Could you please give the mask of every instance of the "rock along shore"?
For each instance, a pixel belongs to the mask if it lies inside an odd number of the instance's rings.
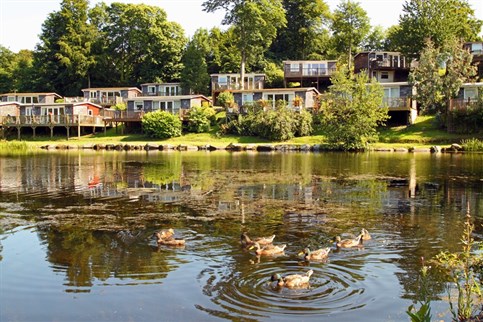
[[[329,151],[325,146],[318,144],[311,145],[307,144],[298,145],[296,144],[262,144],[258,145],[252,144],[230,144],[224,147],[209,145],[184,145],[158,144],[148,143],[146,144],[102,144],[70,145],[63,144],[53,145],[47,145],[41,146],[42,149],[49,150],[97,150],[120,151],[200,151],[210,151],[223,150],[237,152],[246,151],[269,152],[314,152]],[[369,151],[382,152],[422,152],[435,153],[448,152],[452,153],[465,151],[460,144],[453,144],[449,147],[432,146],[431,148],[370,148]]]

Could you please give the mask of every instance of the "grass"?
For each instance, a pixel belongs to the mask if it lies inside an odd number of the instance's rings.
[[[229,135],[225,136],[218,136],[215,129],[208,133],[195,134],[191,133],[178,137],[165,140],[152,139],[141,134],[127,134],[121,135],[114,129],[110,129],[105,133],[100,133],[83,136],[79,138],[75,136],[67,140],[65,136],[56,136],[51,139],[50,136],[33,138],[24,138],[22,142],[29,146],[37,147],[48,144],[63,144],[76,145],[99,144],[118,144],[122,143],[131,144],[145,144],[147,143],[181,145],[179,144],[192,145],[206,145],[208,144],[219,147],[224,147],[231,143],[237,144],[319,144],[324,142],[324,133],[318,132],[311,136],[295,138],[289,141],[283,142],[273,142],[256,137],[240,136]],[[483,135],[463,135],[451,134],[438,128],[435,123],[434,117],[423,116],[419,116],[414,124],[409,126],[387,127],[380,130],[380,142],[370,145],[373,147],[407,147],[411,146],[420,147],[428,147],[432,145],[450,145],[453,143],[460,143],[473,139],[483,139]],[[0,149],[6,149],[5,144],[0,142]],[[12,144],[8,149],[20,149]],[[14,141],[2,141],[5,142],[16,142]]]
[[[453,134],[439,128],[436,124],[434,117],[430,116],[419,116],[414,124],[409,126],[389,127],[380,130],[379,134],[380,142],[374,146],[383,146],[393,144],[402,145],[421,146],[419,145],[428,146],[438,144],[446,144],[459,143],[463,140],[474,138],[474,136],[470,135]]]

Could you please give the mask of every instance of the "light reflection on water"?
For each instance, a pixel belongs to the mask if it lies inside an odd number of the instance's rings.
[[[326,316],[334,320],[383,321],[406,320],[405,310],[417,293],[420,257],[429,258],[444,249],[455,250],[459,241],[467,205],[478,222],[483,173],[481,155],[438,156],[406,154],[271,154],[120,153],[100,153],[56,154],[26,158],[0,158],[0,182],[1,264],[0,320],[207,320],[220,319],[269,320],[318,320]],[[362,227],[368,228],[374,238],[361,249],[333,251],[326,262],[304,262],[296,254],[308,245],[312,249],[330,245],[334,235],[355,236]],[[238,238],[243,230],[253,235],[278,235],[275,242],[288,244],[285,255],[274,258],[256,257],[252,252],[241,249]],[[314,271],[309,289],[296,290],[280,289],[269,282],[273,273],[303,273],[309,269]],[[158,247],[152,237],[156,230],[174,226],[177,236],[187,239],[184,248]],[[447,315],[447,304],[436,299],[445,290],[440,283],[433,283],[435,301],[431,311]],[[28,299],[36,302],[27,307]]]

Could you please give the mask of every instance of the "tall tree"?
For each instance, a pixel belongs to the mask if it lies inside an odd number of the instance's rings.
[[[420,105],[423,113],[430,114],[434,114],[438,113],[444,116],[451,98],[454,98],[458,93],[462,84],[472,80],[472,77],[476,75],[476,67],[471,64],[472,60],[472,55],[467,51],[462,48],[462,44],[458,41],[454,39],[450,39],[443,47],[436,47],[434,43],[428,38],[421,53],[418,66],[412,70],[409,77],[409,81],[416,87],[416,93],[415,98]]]
[[[403,7],[403,12],[399,18],[399,23],[400,27],[397,32],[392,35],[392,40],[397,46],[399,50],[408,57],[417,58],[424,47],[426,38],[430,38],[436,47],[441,47],[448,41],[453,38],[461,39],[465,41],[476,41],[481,30],[482,20],[476,18],[472,9],[466,0],[407,0]]]
[[[92,27],[88,22],[88,0],[62,0],[60,11],[51,13],[43,24],[39,43],[36,48],[34,56],[34,62],[38,76],[37,83],[37,88],[40,89],[59,92],[64,95],[70,95],[74,96],[79,94],[82,87],[88,84],[89,70],[93,63],[93,59],[91,55],[91,48],[93,31]]]
[[[339,64],[336,73],[332,76],[331,80],[333,84],[330,88],[328,93],[324,94],[321,106],[321,119],[326,135],[327,140],[335,149],[352,150],[364,150],[367,143],[377,141],[377,127],[384,123],[388,118],[388,111],[387,107],[383,107],[383,90],[380,84],[373,78],[369,82],[369,76],[365,73],[360,73],[356,75],[344,64]]]
[[[244,85],[245,68],[246,64],[265,51],[271,44],[277,33],[277,29],[285,26],[286,20],[281,0],[206,0],[203,4],[204,10],[208,12],[213,12],[219,9],[227,10],[222,24],[233,25],[235,34],[237,35],[237,46],[241,54],[240,74],[241,82],[241,89]]]
[[[209,94],[210,75],[208,75],[208,66],[206,63],[206,57],[208,54],[209,49],[207,41],[205,37],[208,34],[206,30],[198,30],[188,44],[182,60],[183,64],[183,68],[181,71],[181,86],[183,90],[190,93],[205,94]]]
[[[374,51],[387,50],[386,45],[386,30],[381,26],[376,26],[370,29],[370,31],[366,37],[363,42],[363,46],[364,50],[369,51]]]
[[[13,63],[15,55],[12,51],[5,47],[0,45],[0,93],[6,93],[10,92],[14,89],[13,82],[14,68],[15,68]]]
[[[284,0],[283,4],[286,14],[286,20],[290,22],[284,27],[280,29],[271,47],[271,51],[278,57],[282,59],[300,60],[307,59],[312,55],[317,54],[324,51],[327,46],[329,35],[328,26],[330,23],[331,12],[327,4],[324,0]]]
[[[370,30],[370,23],[366,11],[361,7],[359,3],[348,0],[344,0],[338,6],[333,15],[333,19],[331,28],[333,33],[333,40],[335,44],[335,48],[339,51],[340,54],[346,54],[348,57],[348,64],[350,70],[353,53],[357,52],[359,47],[369,32]]]
[[[91,15],[93,20],[99,31],[98,41],[95,46],[97,58],[95,84],[100,85],[133,85],[145,82],[179,80],[181,68],[181,57],[186,44],[186,40],[183,30],[179,24],[167,21],[167,16],[164,10],[158,7],[141,4],[112,3],[109,7],[102,3],[93,8]]]

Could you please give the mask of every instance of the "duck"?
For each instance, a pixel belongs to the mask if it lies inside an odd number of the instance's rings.
[[[159,233],[160,237],[159,235],[158,238],[163,239],[168,239],[174,236],[174,230],[171,228],[170,228],[166,230],[161,230]]]
[[[267,237],[259,237],[251,239],[247,234],[246,232],[243,232],[240,237],[241,243],[243,247],[248,247],[253,246],[255,242],[259,243],[259,245],[267,245],[272,244],[274,239],[276,235],[274,235]]]
[[[277,281],[277,286],[291,288],[305,288],[309,286],[309,282],[310,278],[313,273],[313,270],[309,270],[304,274],[299,274],[287,275],[283,277],[279,274],[278,273],[271,276],[271,281]]]
[[[268,245],[264,245],[262,248],[258,242],[254,242],[254,243],[249,249],[257,248],[256,249],[256,251],[255,251],[257,255],[276,255],[281,254],[283,253],[285,248],[286,248],[286,244],[280,245],[274,245],[270,244]]]
[[[336,236],[335,241],[337,249],[338,248],[345,248],[358,247],[362,246],[363,240],[363,234],[361,234],[357,237],[353,239],[346,239],[342,240],[340,236]]]
[[[372,238],[368,231],[366,230],[368,229],[362,228],[360,234],[364,235],[363,236],[362,239],[366,241],[366,240],[370,240]]]
[[[308,261],[309,260],[319,260],[326,259],[328,256],[331,249],[330,247],[320,249],[312,251],[307,247],[303,251],[299,253],[299,256],[304,254],[304,259]]]
[[[185,241],[184,239],[175,239],[171,234],[169,237],[165,238],[163,238],[163,234],[160,232],[158,232],[155,234],[157,238],[157,244],[159,245],[178,246],[184,246],[186,242]]]

